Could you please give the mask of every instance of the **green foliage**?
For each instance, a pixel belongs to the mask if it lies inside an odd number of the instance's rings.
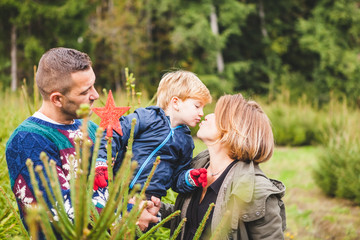
[[[17,205],[11,190],[10,188],[10,184],[8,184],[9,180],[8,171],[2,171],[0,174],[0,206],[4,206],[0,210],[0,238],[3,239],[9,238],[14,239],[23,239],[18,235],[19,231],[23,237],[29,237],[20,219],[17,209]],[[5,156],[2,156],[0,160],[0,165],[6,166]],[[0,152],[4,152],[4,149],[0,149]]]
[[[345,94],[348,98],[351,105],[360,105],[360,88],[357,82],[360,76],[359,45],[360,27],[360,11],[357,0],[288,1],[284,0],[247,0],[243,1],[229,0],[214,1],[146,0],[125,1],[95,0],[66,0],[46,1],[2,0],[0,4],[0,36],[9,36],[12,28],[16,26],[17,40],[18,79],[30,78],[29,71],[47,49],[58,46],[72,47],[89,52],[93,60],[99,86],[123,91],[126,87],[126,79],[124,69],[127,65],[137,77],[137,84],[146,90],[148,95],[153,95],[162,74],[170,69],[182,68],[196,73],[209,79],[209,89],[217,96],[226,88],[227,92],[242,91],[259,95],[269,94],[269,99],[275,99],[283,87],[290,89],[292,102],[296,102],[305,92],[308,98],[318,103],[320,107],[331,100],[331,94],[338,98]],[[10,58],[11,40],[7,37],[0,45],[0,75],[2,87],[10,85]],[[217,53],[222,53],[225,65],[222,73],[217,72]],[[218,34],[212,32],[210,18],[213,12],[217,17]]]
[[[220,97],[225,94],[231,94],[233,87],[231,82],[221,78],[214,74],[215,75],[199,75],[199,77],[201,80],[206,86],[210,91],[212,96],[214,97],[214,101]]]
[[[101,1],[97,11],[93,13],[94,24],[91,29],[90,33],[93,40],[94,52],[97,57],[94,58],[96,71],[101,85],[108,88],[113,88],[114,85],[117,89],[125,88],[126,83],[125,74],[120,70],[128,67],[137,76],[142,80],[137,83],[139,85],[144,84],[149,87],[150,77],[154,77],[159,78],[159,72],[165,68],[156,67],[156,63],[152,62],[152,50],[154,48],[152,29],[153,15],[158,16],[157,9],[152,1],[144,0],[136,0],[134,1],[116,1],[111,3],[107,1]],[[159,11],[167,11],[165,10],[159,9]]]
[[[19,97],[21,92],[12,93],[8,90],[9,91],[0,91],[0,99],[4,104],[0,104],[0,111],[4,117],[0,118],[0,123],[3,129],[0,132],[0,142],[5,150],[5,144],[8,138],[14,129],[24,120],[31,114],[25,109],[26,103],[23,98]],[[20,109],[19,106],[24,106],[24,109]],[[1,154],[5,154],[2,151]]]
[[[359,10],[357,1],[328,0],[320,1],[288,1],[284,0],[256,1],[248,0],[247,4],[256,4],[257,11],[251,12],[246,19],[247,23],[241,29],[242,35],[230,37],[227,46],[223,51],[227,69],[232,62],[245,62],[250,67],[245,71],[237,71],[232,79],[235,83],[234,88],[241,91],[246,90],[259,94],[269,93],[271,98],[280,93],[283,86],[292,90],[291,100],[293,101],[302,96],[305,91],[309,98],[323,103],[329,101],[331,90],[337,96],[345,92],[352,101],[357,100],[359,95],[359,87],[354,85],[359,76],[360,63],[357,56],[359,51],[358,44],[360,31],[359,24]]]
[[[312,77],[314,79],[315,87],[319,89],[319,94],[329,93],[331,89],[337,94],[345,93],[349,99],[354,100],[358,99],[359,93],[359,88],[353,85],[360,78],[360,66],[358,56],[358,47],[360,31],[359,25],[360,21],[359,15],[360,11],[357,5],[357,1],[334,1],[330,4],[326,1],[321,1],[313,10],[312,17],[305,19],[299,19],[297,29],[301,35],[299,42],[300,46],[303,51],[311,53],[317,61],[313,68]]]
[[[334,103],[329,107],[328,128],[324,129],[324,135],[326,140],[323,147],[324,149],[317,166],[314,170],[314,178],[321,189],[328,195],[351,199],[360,205],[360,189],[358,183],[360,179],[360,133],[358,121],[360,114],[359,110],[349,108],[344,104],[338,104]]]
[[[19,108],[19,106],[25,106],[25,103],[23,99],[19,97],[21,93],[11,93],[8,91],[0,91],[0,99],[4,104],[0,104],[0,112],[2,113],[2,117],[0,117],[1,130],[0,131],[0,164],[1,168],[0,173],[0,190],[1,188],[0,197],[0,238],[3,239],[9,238],[14,239],[27,239],[28,237],[26,232],[24,233],[22,224],[19,220],[18,209],[15,199],[10,187],[10,183],[7,166],[5,159],[5,149],[6,143],[12,131],[28,116],[28,112]]]
[[[325,149],[317,167],[314,171],[314,177],[320,188],[328,195],[333,196],[350,199],[360,204],[360,191],[358,183],[360,179],[359,172],[360,159],[359,154],[360,154],[359,141],[350,141],[342,136],[337,136],[332,139],[330,144]]]
[[[0,46],[0,52],[2,56],[0,59],[1,69],[6,66],[5,71],[9,78],[10,72],[10,50],[12,45],[10,35],[12,27],[16,27],[16,37],[14,45],[17,47],[17,57],[18,79],[32,79],[31,71],[33,64],[37,63],[43,53],[47,50],[51,48],[60,46],[71,47],[83,50],[88,42],[85,38],[85,32],[88,26],[87,19],[89,14],[89,10],[94,8],[94,1],[82,0],[74,1],[70,0],[38,1],[12,0],[5,0],[0,2],[0,36],[3,36],[3,40]],[[3,77],[1,80],[7,79]]]
[[[105,0],[94,15],[96,20],[91,32],[94,40],[95,54],[95,67],[98,74],[98,82],[105,87],[115,86],[120,89],[125,87],[124,73],[119,70],[128,65],[138,78],[138,84],[144,86],[151,95],[155,92],[157,84],[165,70],[181,68],[196,72],[197,74],[211,76],[212,79],[220,79],[216,71],[216,56],[218,52],[225,48],[230,37],[241,34],[240,27],[244,25],[247,15],[255,10],[255,5],[250,5],[233,0],[222,1],[216,4],[209,1],[199,1],[201,2],[158,0],[154,1],[142,0],[118,3],[109,6]],[[211,11],[214,6],[218,17],[218,24],[222,31],[216,37],[211,29],[209,20]],[[221,81],[217,81],[216,85],[222,85],[225,81],[228,88],[232,88],[232,79],[225,76]],[[211,91],[217,89],[210,86]],[[233,67],[226,71],[231,71]]]
[[[298,146],[316,144],[320,143],[322,141],[320,128],[321,130],[325,124],[323,120],[324,112],[319,111],[306,101],[306,99],[299,100],[297,104],[289,104],[289,98],[285,90],[285,93],[269,104],[261,104],[262,100],[260,98],[259,102],[268,116],[272,124],[272,126],[276,145],[294,146]]]

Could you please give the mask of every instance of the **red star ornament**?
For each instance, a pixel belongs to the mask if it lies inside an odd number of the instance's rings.
[[[92,111],[96,114],[101,118],[100,125],[101,128],[107,129],[107,135],[108,137],[112,137],[112,130],[114,130],[123,137],[123,134],[120,123],[119,118],[124,114],[131,108],[129,107],[117,107],[116,108],[111,89],[109,91],[107,101],[105,105],[105,107],[100,107],[92,108]]]

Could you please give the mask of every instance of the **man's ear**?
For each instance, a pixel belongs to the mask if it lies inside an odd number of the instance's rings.
[[[64,96],[59,92],[54,92],[50,94],[49,98],[51,103],[58,107],[62,107],[63,105],[63,100]]]

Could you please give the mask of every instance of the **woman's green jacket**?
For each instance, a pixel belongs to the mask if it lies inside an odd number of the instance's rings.
[[[284,231],[286,227],[285,206],[281,199],[285,193],[285,186],[279,181],[267,178],[258,165],[250,161],[248,162],[238,161],[230,170],[226,176],[220,188],[215,204],[213,215],[211,222],[211,235],[220,234],[216,239],[224,239],[245,240],[252,239],[271,240],[284,239]],[[171,235],[175,230],[182,218],[184,218],[191,199],[192,193],[188,194],[181,194],[177,197],[175,205],[166,204],[162,203],[160,211],[163,218],[176,210],[181,209],[181,215],[170,222]],[[209,154],[206,149],[193,159],[192,166],[194,168],[208,167],[209,161]],[[184,227],[177,239],[183,239],[183,232],[187,230]],[[227,216],[223,219],[223,215]]]

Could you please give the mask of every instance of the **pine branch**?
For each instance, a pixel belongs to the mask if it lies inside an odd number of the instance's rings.
[[[176,211],[168,216],[159,223],[153,227],[138,239],[139,240],[147,239],[148,236],[150,236],[150,234],[154,233],[157,229],[164,225],[165,223],[169,221],[173,218],[179,215],[180,215],[181,211],[179,210]]]
[[[193,239],[194,240],[198,240],[200,238],[205,226],[206,222],[207,221],[212,210],[215,205],[216,204],[212,203],[209,206],[209,207],[206,212],[198,228]]]
[[[183,218],[178,226],[175,230],[173,235],[172,235],[170,240],[176,240],[177,237],[181,231],[181,230],[186,222],[187,220],[187,218]]]

